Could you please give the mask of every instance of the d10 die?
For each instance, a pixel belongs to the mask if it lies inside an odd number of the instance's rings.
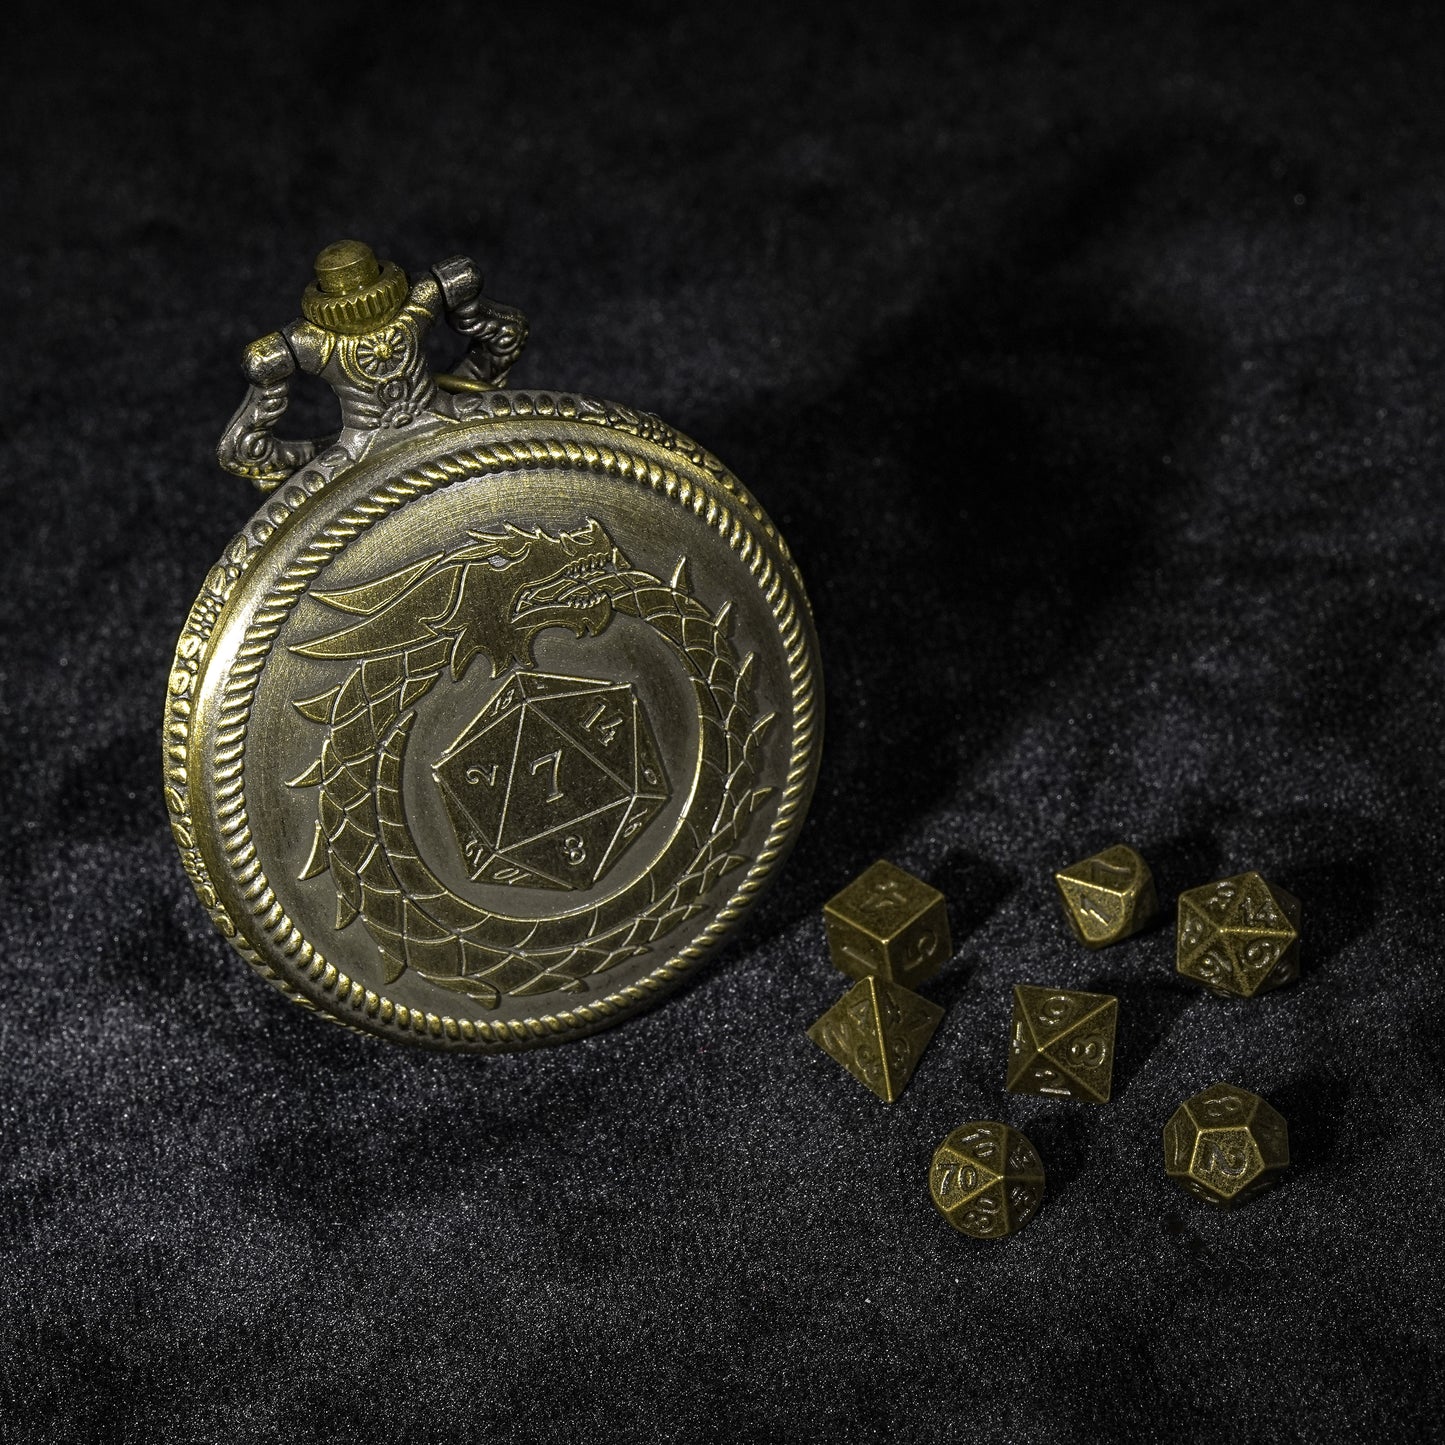
[[[895,1101],[907,1083],[944,1013],[942,1008],[896,984],[870,976],[857,983],[807,1030],[809,1038],[888,1104]]]
[[[945,899],[939,891],[882,859],[873,864],[825,905],[824,911],[829,950],[834,965],[847,976],[860,979],[873,976],[908,986],[932,977],[952,953]]]
[[[1054,875],[1068,920],[1079,941],[1091,948],[1100,948],[1134,934],[1149,923],[1157,911],[1157,897],[1151,873],[1143,858],[1133,849],[1121,843],[1061,870]]]
[[[1018,985],[1013,988],[1013,1009],[1006,1088],[1011,1092],[1037,1094],[1101,1103],[1110,1099],[1118,1000],[1108,995]]]
[[[998,1121],[971,1121],[952,1131],[933,1154],[929,1180],[930,1193],[936,1207],[955,1229],[979,1239],[1000,1239],[1022,1227],[1037,1211],[1044,1195],[1045,1171],[1036,1149],[1023,1134]]]
[[[1288,1128],[1285,1119],[1261,1097],[1229,1083],[1219,1083],[1183,1102],[1168,1121],[1163,1136],[1166,1175],[1197,1196],[1219,1206],[1231,1206],[1272,1183],[1289,1164]]]
[[[1298,978],[1300,904],[1292,895],[1267,883],[1258,873],[1250,872],[1188,891],[1179,897],[1177,955],[1177,972],[1199,982],[1216,995],[1249,998]]]

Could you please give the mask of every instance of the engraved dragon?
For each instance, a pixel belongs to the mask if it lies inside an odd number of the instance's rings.
[[[290,785],[319,790],[314,843],[301,879],[329,874],[336,891],[338,930],[360,922],[378,946],[388,984],[409,969],[486,1007],[497,1007],[502,997],[586,991],[588,978],[649,951],[656,941],[701,911],[716,880],[747,861],[737,849],[752,815],[774,790],[757,786],[761,743],[774,715],[759,716],[753,695],[751,655],[740,660],[730,638],[730,603],[713,613],[690,593],[685,557],[668,581],[632,566],[599,521],[589,518],[580,529],[553,536],[539,527],[471,533],[469,543],[349,588],[309,593],[316,602],[351,619],[347,625],[290,648],[307,659],[356,662],[344,681],[293,706],[325,730],[317,759]],[[421,702],[445,672],[459,682],[480,655],[489,660],[492,677],[535,666],[534,641],[548,627],[566,628],[579,638],[600,636],[618,613],[640,619],[671,647],[690,679],[696,697],[701,767],[690,805],[652,868],[589,911],[526,921],[489,911],[453,894],[423,861],[407,820],[400,793],[407,745]]]

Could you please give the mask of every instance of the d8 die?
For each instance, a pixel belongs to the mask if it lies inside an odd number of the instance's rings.
[[[1249,998],[1294,980],[1299,975],[1299,946],[1300,904],[1292,895],[1267,883],[1258,873],[1250,872],[1185,892],[1178,900],[1177,972],[1199,982],[1216,995]]]
[[[1141,855],[1126,845],[1118,844],[1054,874],[1068,921],[1077,938],[1087,947],[1097,949],[1126,938],[1146,926],[1157,912],[1157,896],[1151,872]]]
[[[1115,997],[1101,994],[1015,985],[1010,1037],[1010,1053],[1006,1084],[1009,1092],[1038,1094],[1104,1104],[1110,1098],[1118,1006]]]
[[[1042,1161],[1032,1143],[1021,1133],[998,1121],[969,1121],[950,1133],[935,1150],[929,1174],[930,1194],[937,1209],[955,1229],[979,1239],[1000,1239],[1022,1227],[1037,1211],[1044,1195],[1045,1177]]]
[[[879,860],[825,904],[824,913],[829,950],[834,965],[847,976],[857,979],[874,976],[909,987],[933,976],[952,953],[944,895],[891,863]]]
[[[1187,1190],[1218,1206],[1231,1206],[1272,1183],[1289,1164],[1288,1128],[1285,1119],[1261,1097],[1229,1083],[1219,1083],[1183,1102],[1167,1122],[1163,1136],[1166,1174]]]

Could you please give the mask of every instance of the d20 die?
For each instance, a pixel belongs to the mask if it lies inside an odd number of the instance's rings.
[[[462,853],[474,880],[497,884],[567,890],[592,887],[607,874],[669,800],[670,790],[650,724],[630,684],[522,671],[504,683],[432,768]]]
[[[886,1103],[894,1102],[907,1083],[944,1013],[942,1008],[900,986],[873,976],[859,981],[807,1030],[808,1037]]]
[[[1218,1207],[1233,1205],[1275,1182],[1290,1163],[1287,1122],[1263,1098],[1231,1084],[1219,1082],[1182,1103],[1165,1126],[1163,1137],[1166,1174],[1182,1187]]]
[[[847,976],[859,979],[871,976],[910,986],[934,976],[952,952],[946,904],[942,893],[885,860],[874,863],[823,907],[830,955],[835,966]]]
[[[1037,1150],[1023,1134],[998,1121],[970,1121],[951,1132],[934,1152],[929,1177],[930,1194],[936,1207],[953,1228],[979,1239],[998,1239],[1018,1230],[1036,1213],[1044,1194],[1045,1172]]]
[[[1199,982],[1216,995],[1248,998],[1297,979],[1299,972],[1299,929],[1301,914],[1299,901],[1282,889],[1269,885],[1258,873],[1249,872],[1185,892],[1178,900],[1177,972]]]
[[[1006,1088],[1013,1093],[1031,1093],[1101,1103],[1110,1098],[1118,1001],[1109,995],[1018,985],[1013,988],[1013,1007]]]
[[[1055,881],[1063,901],[1066,916],[1078,940],[1088,947],[1098,949],[1136,933],[1150,922],[1157,911],[1157,898],[1152,875],[1142,856],[1127,845],[1118,844],[1055,873]]]

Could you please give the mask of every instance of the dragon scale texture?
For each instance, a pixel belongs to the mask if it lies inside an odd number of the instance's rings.
[[[303,879],[329,872],[336,891],[338,929],[360,921],[379,947],[389,983],[410,968],[439,986],[462,992],[483,1006],[496,1007],[502,997],[586,991],[588,977],[641,954],[705,908],[705,898],[719,878],[747,861],[736,849],[753,813],[773,791],[756,787],[761,742],[773,716],[758,717],[751,682],[751,657],[740,661],[729,637],[729,606],[713,614],[688,591],[684,563],[669,582],[625,564],[599,580],[612,610],[638,618],[669,644],[687,672],[696,698],[701,760],[690,804],[652,868],[592,909],[532,921],[490,912],[454,895],[424,863],[406,818],[401,791],[407,746],[420,705],[445,669],[465,670],[456,628],[371,652],[337,688],[295,705],[305,717],[327,728],[318,759],[292,786],[319,788],[316,840]],[[427,563],[403,580],[411,596],[440,591],[445,568]],[[529,637],[507,660],[491,645],[494,676],[501,661],[530,664]],[[317,656],[352,655],[319,646],[294,649]],[[449,596],[465,590],[453,579]]]

